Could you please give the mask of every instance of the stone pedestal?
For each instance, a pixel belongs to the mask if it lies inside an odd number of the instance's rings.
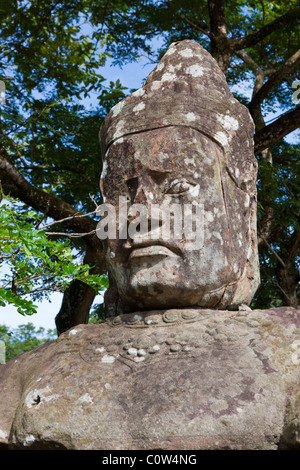
[[[10,361],[0,369],[0,434],[2,447],[13,449],[171,449],[181,450],[214,449],[287,449],[300,448],[299,433],[300,392],[299,386],[300,338],[300,320],[298,311],[291,308],[278,308],[269,310],[243,311],[221,311],[202,309],[188,309],[142,312],[123,315],[103,324],[80,325],[63,334],[55,341],[41,346]]]

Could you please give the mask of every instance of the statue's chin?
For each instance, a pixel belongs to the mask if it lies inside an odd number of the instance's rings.
[[[246,273],[242,278],[236,273],[219,270],[218,275],[213,275],[208,269],[204,271],[194,264],[178,256],[168,256],[156,257],[152,256],[147,258],[141,256],[136,259],[122,268],[124,269],[115,270],[114,280],[118,294],[125,311],[130,312],[141,310],[156,310],[176,308],[188,308],[197,307],[223,310],[228,309],[234,309],[242,304],[249,304],[251,291]],[[239,296],[236,291],[239,286]]]
[[[214,308],[218,308],[224,292],[225,288],[223,287],[214,291],[205,291],[198,288],[186,286],[182,283],[174,282],[167,283],[165,279],[165,283],[156,282],[148,285],[137,282],[134,282],[129,285],[125,295],[121,297],[125,306],[127,306],[126,310],[131,311],[139,309],[146,310],[172,308],[187,308],[191,307]]]

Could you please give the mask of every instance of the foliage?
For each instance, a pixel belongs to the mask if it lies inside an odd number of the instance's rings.
[[[300,189],[299,183],[300,179],[299,145],[290,145],[282,141],[273,147],[273,164],[259,160],[258,191],[259,206],[258,211],[258,228],[260,229],[267,212],[271,207],[272,215],[276,221],[269,235],[270,243],[266,242],[260,247],[260,267],[262,283],[252,303],[252,308],[268,308],[286,305],[287,300],[284,294],[285,288],[279,281],[277,273],[280,260],[284,263],[288,263],[292,250],[291,240],[300,232],[300,203],[299,199]],[[294,258],[289,269],[295,285],[296,296],[300,297],[300,249],[293,254]],[[284,154],[286,159],[281,159]]]
[[[107,280],[105,276],[93,275],[89,273],[90,266],[76,262],[69,241],[62,241],[50,239],[43,230],[38,228],[39,219],[37,212],[24,210],[18,201],[6,197],[6,202],[2,204],[0,214],[0,261],[5,263],[3,267],[5,269],[0,280],[0,306],[4,306],[8,303],[14,305],[21,314],[31,314],[36,313],[36,307],[31,299],[29,301],[26,297],[36,298],[43,294],[55,291],[64,291],[71,281],[78,279],[89,285],[98,291],[107,287]]]
[[[60,2],[47,0],[41,4],[38,0],[29,1],[14,1],[1,4],[0,17],[1,38],[0,43],[0,79],[4,81],[6,88],[6,102],[1,107],[0,131],[2,135],[2,143],[12,163],[31,183],[49,193],[53,194],[82,211],[90,211],[94,204],[88,196],[89,193],[100,198],[98,182],[101,165],[101,158],[98,142],[99,126],[109,107],[124,96],[124,88],[119,82],[106,84],[101,72],[110,53],[104,49],[108,39],[107,33],[99,31],[94,34],[92,13],[101,2],[83,0]],[[90,109],[88,99],[91,95],[98,105]]]
[[[89,323],[102,323],[105,319],[104,307],[103,303],[98,303],[93,305],[93,308],[90,314],[89,321]]]
[[[28,324],[23,324],[14,329],[10,328],[5,325],[0,325],[0,338],[5,342],[6,352],[6,362],[13,358],[23,353],[39,346],[49,341],[54,340],[56,336],[55,331],[50,329],[46,331],[43,327],[36,328],[32,323],[26,323]]]
[[[110,54],[103,50],[108,36],[99,32],[93,40],[91,29],[89,2],[83,1],[58,3],[48,0],[41,5],[38,1],[14,1],[1,4],[0,13],[1,40],[0,45],[0,77],[6,84],[6,101],[1,106],[0,131],[2,135],[1,145],[5,155],[19,172],[36,188],[63,201],[79,211],[88,212],[95,208],[92,195],[100,199],[98,182],[101,169],[101,157],[98,144],[99,126],[109,107],[124,96],[124,89],[120,82],[104,85],[101,70]],[[33,300],[54,290],[63,291],[72,280],[79,279],[92,286],[96,292],[108,286],[106,277],[87,273],[94,265],[81,264],[85,248],[84,240],[78,237],[67,240],[61,238],[51,239],[44,233],[35,228],[44,213],[19,207],[17,199],[23,200],[24,194],[14,193],[16,197],[7,204],[1,206],[1,227],[0,244],[5,238],[5,246],[1,246],[1,255],[6,261],[0,289],[1,304],[11,303],[23,314],[33,314],[36,310]],[[97,109],[89,109],[84,101],[93,91],[99,103]],[[7,177],[0,175],[3,184],[8,183],[6,194],[14,192]],[[58,229],[53,226],[48,231]]]
[[[33,349],[43,344],[56,339],[57,337],[56,330],[52,329],[46,329],[42,327],[36,328],[33,323],[29,322],[29,323],[20,325],[16,328],[11,328],[5,325],[0,325],[0,340],[4,341],[6,352],[6,362],[17,356]],[[104,319],[103,304],[95,304],[90,316],[89,323],[99,323],[105,320]]]

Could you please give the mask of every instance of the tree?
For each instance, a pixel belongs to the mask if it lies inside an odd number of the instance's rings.
[[[29,315],[36,312],[36,307],[31,298],[40,298],[42,294],[47,294],[54,291],[64,291],[71,282],[83,282],[96,292],[107,287],[107,279],[104,274],[102,276],[90,274],[90,266],[78,262],[72,252],[69,241],[60,241],[50,239],[45,231],[49,225],[40,228],[41,222],[35,212],[22,210],[19,202],[6,197],[6,203],[2,204],[0,215],[0,261],[5,269],[0,280],[0,306],[4,306],[9,303],[17,307],[19,313]],[[26,299],[28,293],[31,299]]]
[[[6,362],[13,358],[23,353],[39,346],[49,341],[53,340],[56,336],[55,331],[50,329],[46,331],[43,327],[36,329],[32,322],[27,324],[19,325],[17,329],[12,329],[4,325],[0,325],[0,338],[5,342],[6,356]]]
[[[91,266],[91,274],[103,275],[106,271],[101,242],[95,235],[96,221],[94,217],[84,215],[93,211],[93,198],[101,201],[98,188],[101,157],[97,140],[101,121],[111,106],[124,97],[126,92],[119,82],[105,88],[100,70],[109,54],[120,64],[134,60],[146,53],[155,64],[171,42],[187,38],[196,40],[214,56],[224,73],[237,98],[248,106],[255,123],[255,147],[259,165],[259,210],[258,227],[262,274],[262,285],[254,301],[253,306],[299,305],[299,187],[297,180],[299,174],[298,145],[290,143],[285,137],[300,126],[300,107],[292,101],[292,86],[300,60],[298,45],[300,10],[296,1],[190,0],[159,0],[83,0],[60,2],[48,0],[42,4],[36,0],[29,2],[15,0],[0,10],[0,21],[2,33],[0,78],[6,83],[6,104],[2,107],[0,165],[0,177],[4,191],[54,221],[63,220],[58,227],[52,226],[50,231],[67,234],[73,247],[84,255],[84,264]],[[80,280],[75,280],[66,291],[58,320],[60,332],[77,323],[86,322],[95,294],[91,287]],[[99,105],[96,110],[87,110],[80,99],[97,92]],[[157,55],[151,48],[151,41],[157,37],[163,42]],[[269,112],[279,112],[272,122],[267,122]],[[242,84],[247,84],[248,92],[243,90]],[[83,236],[71,237],[72,232]]]
[[[110,105],[125,95],[119,82],[108,87],[102,87],[103,76],[98,72],[105,61],[107,53],[101,51],[101,43],[108,41],[106,33],[97,33],[94,40],[89,39],[90,30],[85,34],[81,33],[82,26],[91,14],[88,1],[72,2],[58,2],[48,0],[42,4],[37,1],[28,2],[14,1],[1,7],[0,18],[2,34],[0,78],[6,83],[6,101],[1,110],[1,125],[0,176],[4,193],[8,194],[36,211],[42,217],[54,220],[64,220],[63,225],[53,226],[48,231],[76,232],[82,235],[71,240],[72,246],[83,258],[83,264],[91,267],[91,274],[103,275],[105,268],[101,242],[95,235],[96,220],[83,214],[92,212],[95,208],[93,200],[87,194],[99,194],[98,183],[101,160],[97,139],[99,126]],[[90,308],[96,293],[92,287],[79,279],[75,279],[73,284],[66,290],[65,299],[60,315],[62,326],[58,325],[59,332],[81,321],[87,321]],[[98,93],[100,103],[99,110],[88,112],[79,101],[93,90]]]

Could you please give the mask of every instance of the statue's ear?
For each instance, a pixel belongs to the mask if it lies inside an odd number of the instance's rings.
[[[109,281],[109,287],[106,291],[104,295],[104,310],[105,318],[111,318],[121,314],[124,313],[119,295],[114,281],[110,275],[108,275]]]
[[[247,259],[244,271],[236,286],[236,290],[230,306],[227,308],[230,310],[238,310],[238,308],[241,304],[250,305],[255,293],[260,285],[260,273],[259,260],[256,229],[257,211],[257,202],[256,198],[252,200],[252,204],[250,208],[250,244],[248,252]]]

